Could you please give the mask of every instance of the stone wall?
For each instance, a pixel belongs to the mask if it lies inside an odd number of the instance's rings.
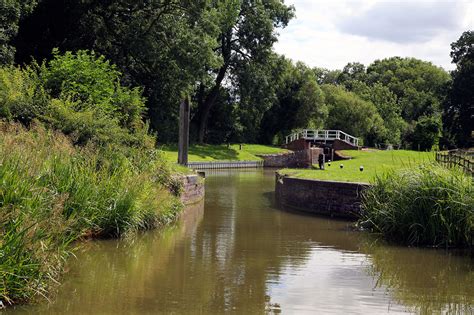
[[[319,154],[323,152],[323,148],[310,148],[312,149],[302,150],[277,154],[273,154],[257,155],[264,160],[264,167],[283,168],[309,168],[313,164],[317,164]]]
[[[277,200],[280,204],[304,211],[319,214],[328,215],[332,217],[338,217],[350,219],[355,219],[360,214],[361,192],[369,186],[368,184],[303,179],[289,177],[276,173],[275,191]]]
[[[181,178],[183,185],[183,191],[180,197],[182,202],[186,205],[190,205],[198,202],[204,199],[205,191],[205,180],[201,175],[186,175]]]

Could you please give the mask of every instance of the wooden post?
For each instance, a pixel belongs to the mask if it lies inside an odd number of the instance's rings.
[[[189,98],[187,95],[182,101],[180,105],[179,126],[179,132],[178,155],[178,164],[186,166],[188,162],[189,135],[190,106],[189,102]]]

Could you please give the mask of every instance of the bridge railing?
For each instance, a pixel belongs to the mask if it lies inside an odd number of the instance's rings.
[[[325,141],[329,140],[329,141],[338,139],[355,146],[358,146],[359,139],[344,132],[340,130],[319,130],[305,129],[294,133],[286,137],[285,140],[287,144],[293,141],[300,139],[320,141]]]

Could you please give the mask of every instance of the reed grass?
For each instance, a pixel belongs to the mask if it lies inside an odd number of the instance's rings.
[[[44,129],[40,124],[28,130],[17,124],[0,122],[0,299],[4,304],[21,303],[40,296],[47,297],[51,284],[56,283],[63,270],[65,260],[72,252],[71,242],[82,238],[97,237],[117,237],[133,231],[147,229],[175,221],[181,207],[178,197],[170,193],[170,189],[179,192],[179,183],[173,179],[173,172],[157,151],[137,148],[97,148],[92,146],[74,147],[69,138],[59,133]]]
[[[373,187],[363,193],[363,215],[360,221],[361,225],[383,235],[387,240],[406,245],[446,247],[471,247],[474,239],[474,188],[472,178],[457,169],[447,169],[434,163],[397,171],[392,171],[376,176]]]

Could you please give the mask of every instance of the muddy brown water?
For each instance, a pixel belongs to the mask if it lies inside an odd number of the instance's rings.
[[[220,314],[330,314],[467,313],[474,313],[474,258],[452,251],[406,248],[387,245],[370,235],[352,230],[349,222],[314,216],[278,208],[274,203],[274,172],[266,170],[222,171],[207,172],[205,201],[186,210],[186,214],[178,224],[165,230],[148,232],[130,239],[99,241],[84,243],[76,254],[77,258],[68,261],[69,270],[54,299],[49,303],[19,307],[8,310],[7,314]]]

